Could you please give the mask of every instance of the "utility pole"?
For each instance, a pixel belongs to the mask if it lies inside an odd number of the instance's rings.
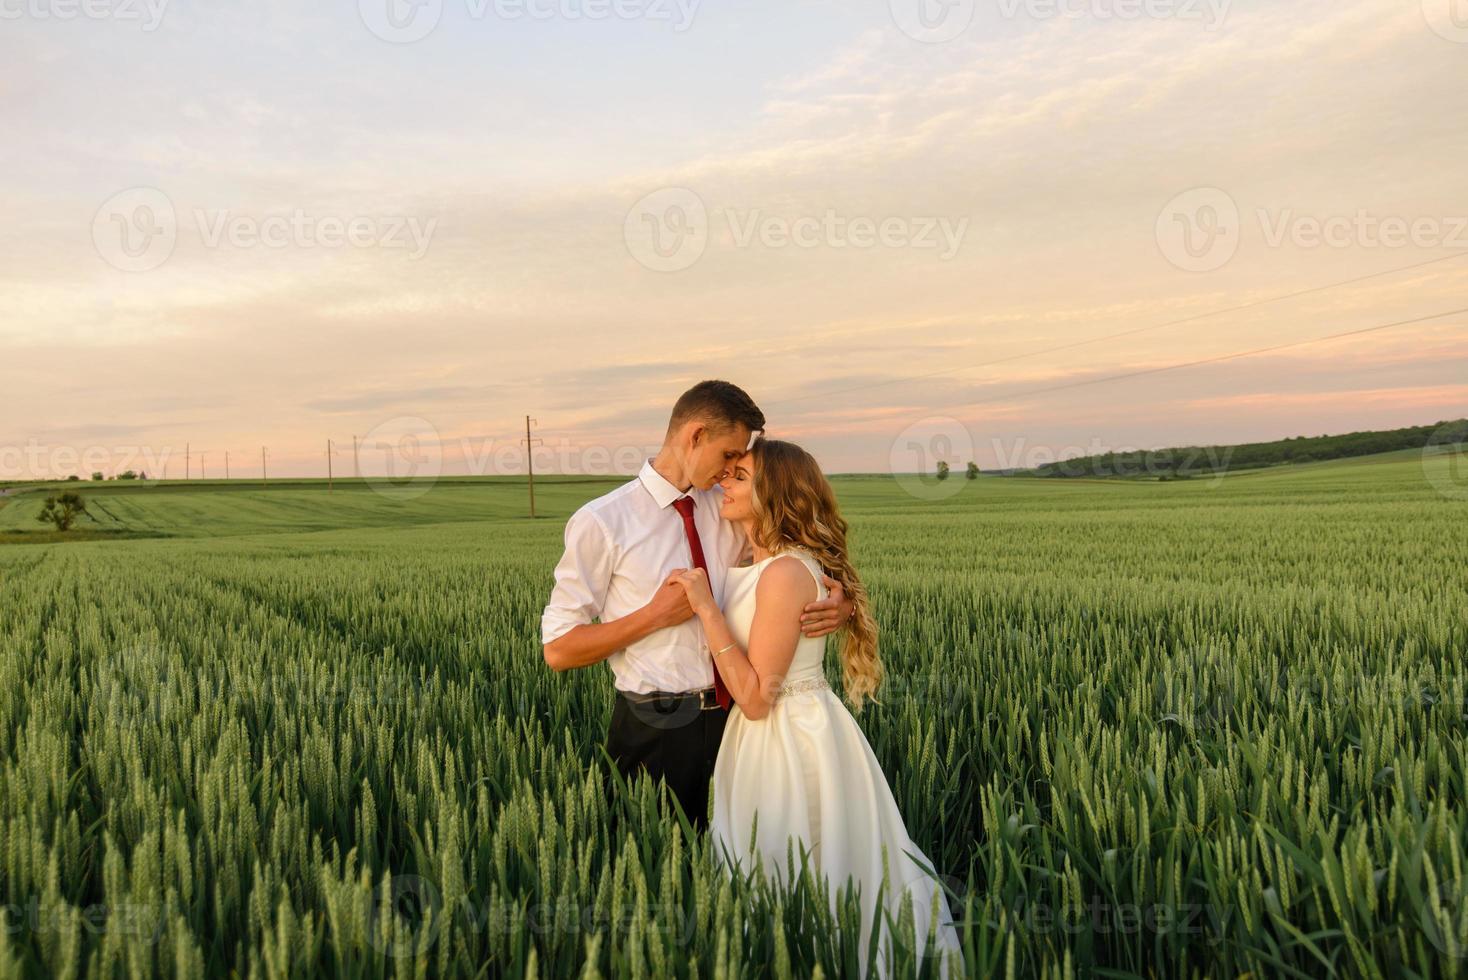
[[[266,449],[263,445],[261,449],[262,475],[262,490],[266,487],[267,478],[266,459]]]
[[[207,451],[201,451],[201,480],[207,479],[206,472],[206,461]]]
[[[225,478],[228,482],[230,478],[229,463],[229,451],[225,450]]]
[[[353,449],[354,477],[360,479],[360,468],[358,444],[358,436],[353,434]]]
[[[186,442],[186,482],[191,476],[191,465],[190,444]]]
[[[540,444],[543,440],[533,439],[531,435],[531,425],[536,421],[526,415],[526,433],[525,440],[529,495],[530,515],[532,519],[536,517],[533,476],[533,447]]]
[[[332,440],[328,437],[327,444],[326,455],[328,470],[328,489],[329,493],[333,491],[332,455],[333,453]]]

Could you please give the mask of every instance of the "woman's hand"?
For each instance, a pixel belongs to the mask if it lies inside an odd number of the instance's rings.
[[[697,568],[675,570],[670,576],[669,581],[674,581],[682,586],[696,615],[704,616],[718,608],[713,598],[708,578],[704,570]]]

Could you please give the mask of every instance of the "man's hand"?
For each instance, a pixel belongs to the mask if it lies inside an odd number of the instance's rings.
[[[829,592],[828,598],[807,604],[804,608],[801,617],[802,631],[805,636],[813,638],[823,637],[846,625],[852,613],[853,605],[845,596],[841,584],[828,576],[822,575],[823,580]]]
[[[690,619],[694,614],[684,587],[671,574],[658,589],[650,601],[634,613],[614,620],[578,625],[542,647],[545,661],[552,669],[560,671],[583,667],[600,662],[630,645],[664,628],[676,626]]]
[[[687,621],[694,616],[694,610],[688,599],[688,594],[678,579],[679,572],[675,571],[668,576],[659,588],[650,602],[644,607],[656,628],[672,627]]]

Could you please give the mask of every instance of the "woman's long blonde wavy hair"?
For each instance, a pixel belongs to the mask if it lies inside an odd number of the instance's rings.
[[[851,561],[847,546],[847,524],[840,514],[834,491],[813,456],[793,443],[759,437],[750,448],[755,460],[752,498],[756,544],[774,554],[795,546],[809,550],[830,576],[838,581],[854,606],[854,614],[846,627],[841,650],[845,699],[854,711],[860,712],[865,700],[877,701],[875,694],[883,681],[884,669],[878,651],[878,632],[867,593]]]

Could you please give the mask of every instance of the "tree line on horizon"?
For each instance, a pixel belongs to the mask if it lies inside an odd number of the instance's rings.
[[[1156,477],[1160,479],[1182,479],[1244,469],[1333,460],[1403,450],[1462,444],[1468,439],[1468,418],[1455,421],[1390,430],[1357,432],[1330,436],[1297,436],[1275,441],[1227,446],[1195,446],[1111,453],[1074,458],[1043,465],[1030,470],[1027,475],[1063,478],[1090,477]]]

